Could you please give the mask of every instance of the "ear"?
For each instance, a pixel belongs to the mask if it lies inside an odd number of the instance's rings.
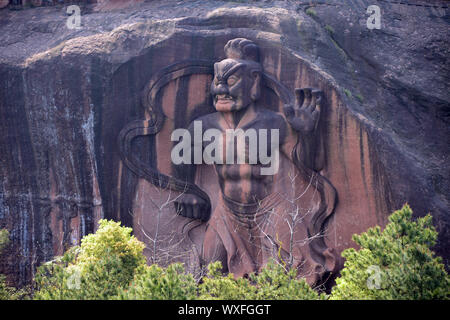
[[[218,72],[218,63],[214,63],[214,72],[212,80],[210,86],[210,91],[211,95],[214,95],[215,82],[215,78]]]
[[[252,80],[253,78],[253,83],[251,89],[251,99],[254,101],[258,100],[260,96],[261,74],[259,71],[253,71],[251,74]]]

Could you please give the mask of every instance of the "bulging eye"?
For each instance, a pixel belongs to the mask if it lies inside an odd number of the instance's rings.
[[[230,76],[227,80],[228,87],[229,86],[231,86],[234,85],[238,80],[239,79],[235,76]]]

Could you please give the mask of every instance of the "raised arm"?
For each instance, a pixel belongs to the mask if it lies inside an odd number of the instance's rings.
[[[288,106],[284,108],[286,118],[291,127],[296,131],[303,134],[310,134],[317,126],[320,115],[320,106],[322,99],[322,91],[309,88],[303,88],[301,89],[296,89],[295,92],[296,99],[295,106]]]
[[[312,169],[315,165],[316,143],[315,132],[319,121],[322,98],[322,91],[310,88],[303,88],[301,89],[296,89],[295,92],[296,101],[294,106],[286,106],[284,109],[286,119],[293,131],[297,133],[296,141],[289,139],[289,142],[284,145],[283,152],[300,168],[305,166]]]

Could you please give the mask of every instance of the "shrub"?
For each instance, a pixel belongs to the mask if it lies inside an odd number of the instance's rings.
[[[137,269],[145,265],[145,258],[143,254],[144,244],[131,235],[131,228],[120,227],[120,223],[100,219],[97,233],[85,236],[82,240],[80,247],[71,247],[64,255],[39,267],[35,279],[37,289],[34,299],[107,299],[116,296],[121,288],[128,286],[132,280]]]
[[[6,282],[6,277],[2,274],[0,274],[0,300],[10,300],[27,299],[29,295],[28,288],[26,287],[22,289],[16,289],[18,288],[8,286]],[[8,245],[9,241],[9,231],[5,229],[0,229],[0,252]]]
[[[360,247],[359,251],[352,248],[344,250],[342,255],[346,259],[345,266],[341,273],[341,277],[336,280],[336,285],[332,290],[331,299],[448,299],[450,290],[449,283],[449,278],[445,270],[440,257],[436,257],[434,253],[430,248],[436,243],[437,233],[432,225],[432,217],[428,215],[415,221],[411,220],[413,210],[406,204],[402,209],[395,212],[389,217],[389,222],[383,231],[377,226],[360,235],[354,235],[353,239]]]
[[[186,300],[197,299],[208,300],[212,299],[241,300],[294,300],[341,299],[449,299],[450,283],[440,257],[436,257],[430,248],[436,243],[437,233],[433,227],[430,214],[413,222],[410,206],[405,205],[402,209],[395,212],[389,217],[389,222],[383,231],[377,226],[360,235],[354,235],[353,239],[361,249],[345,249],[342,255],[346,259],[344,268],[329,296],[312,289],[304,279],[298,279],[296,269],[285,271],[284,267],[274,261],[269,262],[258,274],[251,274],[246,278],[235,278],[233,274],[223,275],[221,263],[216,262],[209,265],[207,275],[197,284],[192,274],[186,272],[182,264],[177,263],[164,268],[156,265],[146,266],[143,252],[144,244],[131,235],[131,229],[122,227],[116,222],[101,220],[99,228],[96,233],[83,237],[81,246],[71,248],[62,256],[40,266],[35,278],[36,293],[34,299],[111,299]],[[4,284],[4,278],[0,277],[0,298],[16,298],[20,292],[8,287]]]
[[[80,251],[76,263],[82,273],[87,273],[92,272],[97,268],[105,268],[102,270],[97,270],[102,274],[112,277],[120,285],[126,285],[134,278],[134,272],[137,267],[145,265],[145,258],[143,254],[144,244],[131,235],[132,229],[120,226],[120,222],[101,220],[99,222],[99,228],[96,233],[85,236],[82,240]]]
[[[315,9],[309,8],[306,10],[306,14],[312,17],[316,17],[317,15],[316,11],[314,10]]]
[[[222,269],[222,264],[218,261],[208,265],[208,276],[203,278],[203,282],[199,286],[199,300],[243,300],[247,299],[252,300],[256,298],[256,287],[252,286],[248,280],[249,279],[241,278],[235,279],[233,274],[223,275],[221,271]]]
[[[172,264],[166,268],[162,268],[155,264],[150,266],[145,266],[137,272],[135,278],[130,287],[121,289],[117,297],[118,299],[125,300],[191,300],[196,298],[197,290],[197,284],[192,275],[185,273],[182,263],[175,263],[177,264]]]
[[[286,273],[282,266],[272,261],[267,264],[258,274],[252,274],[248,278],[241,278],[235,279],[231,273],[223,277],[220,271],[222,267],[220,262],[216,262],[208,266],[208,275],[199,286],[199,298],[206,300],[214,299],[221,300],[314,300],[327,298],[324,294],[320,295],[309,286],[304,279],[296,279],[297,271],[293,269]]]
[[[335,32],[334,28],[332,26],[328,25],[327,26],[326,24],[325,29],[329,34],[333,35]]]
[[[0,232],[0,252],[8,245],[9,241],[9,231],[6,229],[1,229]]]
[[[352,94],[350,90],[346,89],[343,90],[345,94],[348,98],[352,98]]]
[[[264,267],[258,275],[252,275],[251,279],[256,284],[257,290],[256,299],[267,300],[311,300],[326,299],[326,294],[320,294],[311,288],[304,279],[297,278],[297,273],[295,269],[291,269],[287,273],[282,266],[274,262],[270,262]]]
[[[355,96],[361,104],[362,103],[364,102],[364,96],[363,98],[362,94],[356,94]]]

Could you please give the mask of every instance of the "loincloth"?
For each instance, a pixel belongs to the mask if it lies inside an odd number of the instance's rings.
[[[228,271],[232,273],[236,276],[242,276],[259,270],[273,254],[269,251],[273,249],[266,226],[269,221],[270,215],[280,201],[279,195],[273,193],[261,200],[251,204],[245,204],[237,202],[222,195],[221,200],[215,210],[208,224],[208,232],[216,232],[219,238],[222,243],[206,243],[203,245],[212,246],[219,246],[222,244],[226,251]]]

